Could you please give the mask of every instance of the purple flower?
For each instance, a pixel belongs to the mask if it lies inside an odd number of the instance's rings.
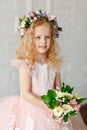
[[[56,35],[60,35],[59,31],[56,31],[55,33]]]
[[[34,13],[32,12],[30,12],[28,13],[30,17],[34,17]]]
[[[41,17],[45,17],[45,13],[40,13],[39,16]]]
[[[56,38],[57,36],[58,38],[60,34],[59,31],[55,31]]]

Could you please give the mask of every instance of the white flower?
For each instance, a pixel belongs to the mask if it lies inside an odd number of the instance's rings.
[[[56,91],[57,97],[60,98],[62,97],[62,92],[60,91]]]
[[[64,114],[66,114],[70,112],[70,111],[74,111],[73,107],[71,105],[63,104],[62,108],[64,112]]]
[[[59,106],[57,107],[53,110],[54,112],[54,116],[58,117],[58,118],[62,117],[63,113],[63,109]]]
[[[76,99],[80,99],[79,94],[77,93],[75,93],[74,96]]]
[[[71,99],[73,96],[73,95],[67,92],[63,92],[62,95],[62,97],[67,96]]]
[[[37,20],[37,17],[34,17],[34,20]]]
[[[36,11],[36,14],[39,14],[39,11]]]
[[[20,28],[24,28],[25,26],[25,21],[22,21],[20,26],[22,27]]]
[[[71,99],[73,96],[73,95],[67,92],[56,91],[57,97],[60,98],[66,96],[67,96]]]

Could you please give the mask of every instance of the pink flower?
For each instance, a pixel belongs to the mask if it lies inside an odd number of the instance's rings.
[[[79,110],[81,106],[78,104],[77,103],[74,107],[74,108],[77,112]]]
[[[56,17],[54,16],[50,16],[49,19],[49,21],[54,20],[56,20]]]
[[[25,30],[24,29],[20,29],[20,33],[22,37],[23,36],[25,32]]]
[[[71,100],[70,101],[69,103],[73,105],[76,105],[77,103],[76,99],[75,98]]]

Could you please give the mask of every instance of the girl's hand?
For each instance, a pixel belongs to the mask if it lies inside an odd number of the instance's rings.
[[[48,112],[52,115],[53,114],[53,110],[49,108],[48,107]]]
[[[53,120],[58,123],[58,121],[57,117],[53,118],[52,115],[53,117],[53,110],[51,109],[48,110],[50,114],[50,120]]]

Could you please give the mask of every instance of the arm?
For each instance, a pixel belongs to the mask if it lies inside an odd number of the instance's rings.
[[[58,71],[57,70],[56,75],[54,85],[54,89],[59,89],[60,90],[61,89],[61,85],[60,72]]]
[[[30,73],[26,73],[24,69],[25,68],[20,67],[19,69],[19,73],[20,85],[23,97],[26,101],[30,102],[30,103],[42,108],[47,110],[50,111],[48,107],[46,107],[48,106],[44,104],[44,102],[39,98],[41,97],[38,97],[31,93],[33,92],[31,92],[32,86],[32,79],[30,75],[28,74]]]

